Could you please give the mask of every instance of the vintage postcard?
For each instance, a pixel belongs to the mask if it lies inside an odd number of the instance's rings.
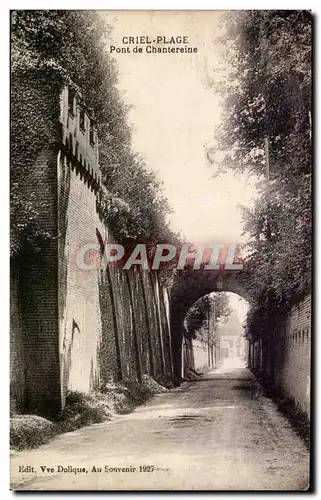
[[[11,490],[143,491],[305,491],[312,488],[310,467],[311,298],[312,52],[312,12],[303,10],[167,11],[15,10],[11,12],[11,109],[10,400]]]

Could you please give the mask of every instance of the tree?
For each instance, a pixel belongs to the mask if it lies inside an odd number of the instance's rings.
[[[37,225],[38,208],[27,195],[23,182],[25,171],[31,169],[40,149],[55,136],[53,124],[59,114],[59,98],[51,107],[46,103],[38,103],[33,99],[25,100],[25,79],[36,78],[39,86],[52,86],[54,81],[57,96],[63,86],[67,85],[76,91],[78,101],[84,103],[97,124],[99,143],[99,158],[103,186],[99,195],[99,209],[118,239],[135,238],[153,245],[172,236],[166,221],[171,208],[162,192],[162,184],[154,173],[148,169],[143,158],[132,149],[131,130],[127,120],[128,110],[117,87],[117,69],[114,61],[108,54],[107,41],[111,28],[106,21],[106,16],[97,11],[50,10],[32,11],[20,10],[12,12],[11,20],[12,34],[11,44],[12,108],[11,189],[11,233],[12,255],[18,251],[22,242],[29,238],[53,236],[41,234]]]
[[[250,236],[244,270],[248,278],[246,285],[255,311],[261,310],[260,306],[265,303],[268,295],[271,299],[270,307],[286,309],[310,290],[311,282],[311,180],[312,167],[311,156],[311,110],[312,14],[307,11],[241,11],[225,15],[226,36],[223,40],[226,46],[225,63],[229,68],[228,75],[222,75],[218,86],[210,78],[208,83],[220,90],[224,107],[223,124],[216,133],[216,144],[206,152],[210,163],[215,164],[220,160],[219,171],[231,170],[236,173],[248,172],[256,177],[259,194],[253,209],[244,209],[245,232]],[[266,143],[269,147],[268,155],[269,165],[267,170],[267,158]],[[256,316],[250,313],[248,318]]]
[[[195,302],[188,312],[185,319],[186,329],[189,335],[196,339],[196,333],[203,328],[209,329],[211,324],[215,329],[209,333],[214,337],[215,335],[215,331],[217,322],[228,318],[232,311],[229,307],[229,299],[227,294],[223,292],[219,292],[204,296]]]

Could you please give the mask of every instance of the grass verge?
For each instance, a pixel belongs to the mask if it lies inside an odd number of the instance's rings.
[[[17,415],[10,418],[10,445],[12,449],[17,451],[34,448],[46,443],[59,434],[70,432],[85,426],[110,420],[116,415],[129,413],[137,406],[144,403],[157,394],[167,392],[166,388],[147,375],[144,375],[142,381],[125,380],[121,382],[107,384],[98,391],[94,391],[88,394],[76,391],[69,391],[66,396],[66,405],[55,421],[51,421],[36,415]]]

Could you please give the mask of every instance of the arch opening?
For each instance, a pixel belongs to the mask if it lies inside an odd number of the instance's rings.
[[[182,378],[188,378],[206,373],[214,370],[217,374],[245,368],[247,364],[247,342],[245,338],[245,320],[250,304],[238,294],[231,292],[212,292],[198,299],[188,310],[184,320],[184,325],[186,332],[182,340]]]
[[[201,298],[210,294],[219,292],[236,294],[247,301],[246,287],[244,285],[247,277],[243,271],[233,272],[228,272],[220,270],[207,272],[203,269],[197,270],[187,267],[177,275],[171,291],[171,321],[172,343],[173,369],[176,381],[179,384],[184,378],[184,372],[183,368],[186,364],[186,360],[184,360],[184,352],[183,348],[185,340],[190,337],[187,331],[184,322],[190,308]]]

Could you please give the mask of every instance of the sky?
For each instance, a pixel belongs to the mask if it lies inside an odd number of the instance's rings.
[[[225,292],[228,298],[229,304],[228,304],[232,311],[231,315],[226,325],[223,320],[221,324],[219,320],[219,326],[225,330],[228,329],[232,329],[236,327],[243,326],[246,319],[246,315],[248,311],[249,307],[248,303],[244,298],[237,294],[232,292]],[[215,291],[209,295],[215,298]]]
[[[248,302],[237,294],[231,292],[227,292],[227,295],[229,299],[229,307],[235,311],[238,319],[242,325],[246,319],[246,315],[249,307]]]
[[[110,44],[122,48],[122,36],[150,36],[152,40],[157,36],[188,36],[188,46],[198,48],[197,54],[147,54],[121,53],[115,55],[119,70],[119,88],[126,103],[130,105],[129,120],[133,128],[133,148],[145,157],[148,168],[156,171],[164,184],[164,191],[173,209],[169,221],[174,230],[180,232],[192,242],[238,243],[243,241],[240,205],[248,205],[255,192],[253,182],[246,176],[236,178],[230,173],[213,178],[217,169],[206,160],[206,147],[214,144],[213,138],[215,127],[220,125],[222,109],[219,96],[205,83],[208,70],[215,80],[216,68],[218,72],[221,50],[216,38],[223,35],[219,22],[222,13],[218,11],[199,12],[133,11],[108,13],[108,21],[113,27]]]

